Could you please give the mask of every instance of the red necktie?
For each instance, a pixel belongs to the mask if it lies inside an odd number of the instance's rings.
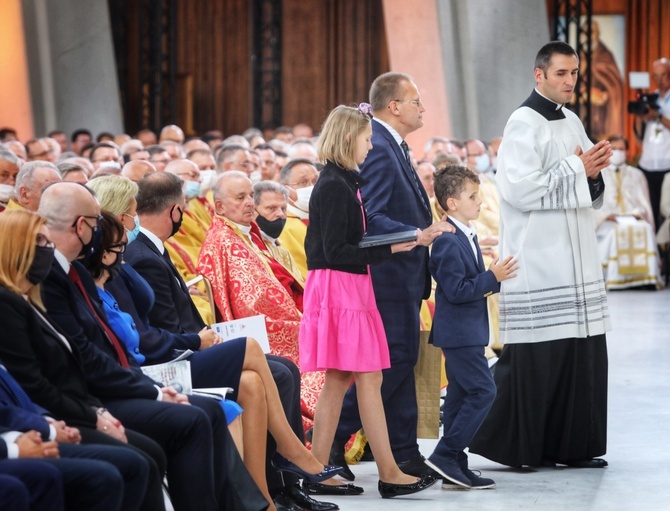
[[[128,369],[129,365],[127,357],[118,339],[112,330],[98,314],[89,297],[85,289],[77,272],[71,265],[68,274],[69,278],[79,290],[85,299],[97,322],[106,334],[113,346],[119,359],[120,364]]]

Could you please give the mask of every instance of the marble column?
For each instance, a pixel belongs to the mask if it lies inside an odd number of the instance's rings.
[[[453,137],[461,139],[478,138],[487,141],[501,135],[509,115],[528,96],[535,84],[533,77],[535,55],[541,46],[550,41],[549,26],[545,0],[436,0],[438,13],[449,108]]]
[[[69,134],[77,128],[87,128],[95,135],[103,130],[118,133],[123,131],[122,117],[107,0],[22,0],[27,53],[29,65],[35,135],[40,136],[53,129],[61,129]]]

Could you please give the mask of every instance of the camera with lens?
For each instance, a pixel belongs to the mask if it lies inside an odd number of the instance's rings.
[[[637,91],[635,100],[629,102],[627,106],[628,113],[641,116],[646,114],[651,110],[660,110],[660,106],[658,103],[659,94],[655,92],[642,93],[641,91]]]
[[[659,94],[655,92],[642,93],[642,89],[649,89],[650,85],[650,77],[648,72],[629,72],[629,87],[637,89],[635,99],[629,102],[627,106],[628,113],[640,116],[646,115],[651,110],[660,110],[660,106],[658,103]]]

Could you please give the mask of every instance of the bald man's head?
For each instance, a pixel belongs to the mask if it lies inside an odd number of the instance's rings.
[[[145,175],[156,171],[155,167],[149,161],[143,160],[134,160],[125,164],[121,172],[122,176],[126,177],[135,182],[137,182],[142,179]]]
[[[167,125],[162,129],[160,134],[159,141],[160,142],[168,140],[173,141],[179,144],[183,144],[185,138],[184,134],[182,130],[179,126],[173,125]]]
[[[100,213],[100,207],[97,200],[90,189],[78,183],[61,181],[52,184],[44,189],[40,202],[38,212],[47,219],[47,223],[50,230],[61,231],[69,229],[78,217],[85,216],[97,217]]]

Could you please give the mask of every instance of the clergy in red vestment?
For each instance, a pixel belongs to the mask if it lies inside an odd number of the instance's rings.
[[[228,171],[219,176],[213,188],[214,207],[216,213],[201,250],[197,270],[211,282],[219,321],[227,321],[261,314],[265,315],[271,353],[285,357],[298,364],[298,335],[301,315],[291,294],[275,275],[272,266],[277,263],[269,254],[265,254],[259,247],[263,244],[260,231],[253,221],[255,214],[252,183],[245,173],[237,171]],[[323,373],[304,373],[301,380],[301,403],[306,426],[310,425],[318,395],[323,383]]]

